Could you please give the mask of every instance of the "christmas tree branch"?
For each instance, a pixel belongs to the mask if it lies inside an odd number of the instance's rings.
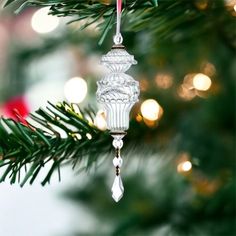
[[[184,40],[204,34],[210,30],[220,28],[226,35],[226,39],[231,39],[235,38],[235,34],[233,17],[227,4],[222,0],[193,1],[179,0],[158,0],[123,0],[123,14],[122,21],[123,30],[136,31],[147,30],[152,33],[158,38],[158,42],[161,40],[166,40],[170,39],[176,42],[180,40]],[[81,21],[81,30],[95,23],[101,34],[99,44],[102,44],[107,34],[111,29],[115,23],[116,19],[115,15],[116,13],[115,1],[109,0],[36,0],[7,0],[5,6],[11,5],[17,10],[14,12],[18,13],[28,6],[37,7],[50,7],[49,14],[55,15],[61,17],[74,17],[67,23]],[[222,27],[214,27],[219,25]],[[235,42],[233,46],[235,47]]]
[[[11,184],[21,180],[21,173],[23,168],[26,174],[21,182],[21,187],[28,181],[32,184],[41,170],[48,162],[52,164],[47,174],[42,183],[44,185],[49,182],[54,171],[57,170],[60,178],[60,166],[65,163],[70,163],[75,167],[77,163],[86,160],[86,168],[89,168],[97,159],[100,154],[108,152],[110,147],[108,140],[109,136],[104,132],[102,132],[95,127],[91,120],[96,116],[91,108],[83,112],[79,110],[78,106],[74,104],[70,105],[66,103],[61,103],[56,106],[50,104],[46,110],[40,109],[31,115],[31,122],[24,120],[18,115],[21,123],[10,119],[0,118],[0,167],[5,167],[5,170],[1,177],[0,182],[4,181],[8,177],[10,180]]]
[[[42,0],[7,0],[4,6],[6,7],[13,4],[16,9],[14,13],[18,13],[27,7],[50,7],[50,14],[55,15],[61,17],[65,17],[69,16],[74,18],[68,23],[70,23],[83,20],[82,30],[95,22],[102,33],[99,43],[100,44],[102,43],[105,37],[114,24],[115,22],[115,16],[116,12],[115,1],[110,1],[102,0],[98,1],[90,0],[50,0],[46,1]],[[139,11],[144,12],[148,9],[157,6],[158,4],[157,0],[149,0],[145,1],[141,0],[125,0],[123,6],[123,13],[124,17],[128,13],[132,12],[133,17],[137,17],[142,19],[145,15],[141,15]]]

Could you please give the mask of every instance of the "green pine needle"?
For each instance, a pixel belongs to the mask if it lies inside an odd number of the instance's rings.
[[[50,11],[49,14],[58,16],[59,17],[65,17],[69,16],[75,18],[68,23],[84,20],[81,29],[85,28],[96,22],[101,22],[98,27],[102,33],[100,38],[99,44],[102,44],[109,30],[111,29],[115,22],[116,17],[115,19],[114,15],[116,11],[116,7],[114,2],[108,4],[103,1],[79,0],[47,0],[49,1],[41,0],[7,0],[4,6],[7,7],[10,5],[14,5],[16,14],[20,13],[23,10],[27,7],[50,7]],[[125,0],[123,6],[124,17],[128,11],[132,14],[135,19],[139,13],[139,9],[147,9],[158,6],[158,0],[150,0],[145,1],[141,0]]]
[[[74,104],[70,105],[64,102],[56,105],[50,103],[46,110],[42,109],[37,110],[35,114],[31,114],[31,122],[24,124],[18,122],[11,119],[1,118],[0,121],[0,159],[1,157],[0,167],[5,168],[0,180],[0,182],[5,181],[8,176],[12,185],[17,181],[21,181],[21,187],[28,181],[32,184],[42,168],[47,164],[51,163],[51,167],[43,180],[42,184],[44,185],[49,182],[54,171],[58,170],[60,180],[60,166],[65,163],[70,163],[74,167],[75,163],[87,162],[86,169],[90,168],[97,160],[100,154],[108,152],[110,148],[109,139],[109,135],[105,132],[99,130],[90,122],[85,117],[95,118],[95,112],[90,108],[80,112],[79,107]],[[22,181],[20,175],[21,169],[28,169]],[[83,161],[87,159],[89,161]]]

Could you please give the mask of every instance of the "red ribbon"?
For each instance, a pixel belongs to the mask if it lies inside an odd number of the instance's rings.
[[[122,0],[117,0],[117,10],[118,14],[120,14],[122,10]]]

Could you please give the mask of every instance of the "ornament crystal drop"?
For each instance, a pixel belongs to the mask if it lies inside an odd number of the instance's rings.
[[[113,199],[117,202],[123,197],[124,189],[121,177],[119,176],[121,175],[119,175],[115,177],[113,185],[111,191],[112,189],[112,195]]]

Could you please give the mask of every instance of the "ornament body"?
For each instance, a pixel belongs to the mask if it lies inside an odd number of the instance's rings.
[[[139,83],[130,76],[125,73],[133,64],[137,64],[133,56],[128,53],[122,45],[115,45],[110,52],[103,56],[101,62],[109,69],[109,73],[102,78],[97,84],[98,85],[97,96],[97,101],[102,104],[103,104],[107,114],[107,126],[111,133],[118,133],[123,132],[129,128],[129,115],[130,111],[134,104],[138,101],[139,91]]]

